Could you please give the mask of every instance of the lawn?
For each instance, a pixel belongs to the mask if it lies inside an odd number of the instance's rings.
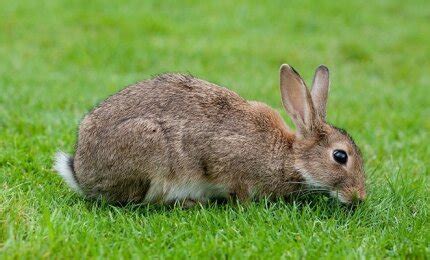
[[[381,257],[409,257],[426,258],[430,256],[430,142],[430,1],[420,1],[287,1],[250,2],[240,1],[168,1],[110,1],[2,0],[0,7],[0,258],[130,258],[183,258],[188,257],[237,258],[340,257],[344,258]],[[278,70],[281,63],[291,63],[309,83],[315,67],[324,62],[330,69],[332,82],[328,108],[328,121],[348,130],[362,150],[366,163],[368,200],[353,211],[323,196],[297,197],[290,201],[256,202],[249,205],[217,204],[185,210],[143,205],[115,206],[85,200],[72,192],[52,170],[52,156],[58,148],[73,154],[77,127],[82,116],[97,103],[125,86],[163,72],[174,71],[189,73],[232,89],[247,99],[263,101],[278,110],[290,124],[280,102]]]

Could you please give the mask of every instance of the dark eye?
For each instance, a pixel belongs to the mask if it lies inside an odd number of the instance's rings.
[[[346,163],[348,159],[347,153],[343,150],[334,150],[333,152],[333,156],[334,160],[340,164],[346,164]]]

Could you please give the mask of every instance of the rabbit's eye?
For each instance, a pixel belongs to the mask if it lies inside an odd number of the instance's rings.
[[[343,150],[334,150],[333,152],[333,156],[334,160],[340,164],[346,164],[346,163],[348,159],[347,153]]]

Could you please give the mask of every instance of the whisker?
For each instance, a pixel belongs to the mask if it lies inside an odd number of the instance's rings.
[[[293,184],[303,184],[307,185],[309,183],[302,181],[288,181],[284,183]]]
[[[306,195],[308,194],[322,192],[327,192],[330,190],[317,188],[315,189],[303,189],[292,191],[286,194],[287,196],[295,193],[302,193]]]
[[[303,197],[313,194],[317,194],[321,192],[319,191],[309,191],[307,192],[302,194],[298,194],[301,196],[299,197]]]

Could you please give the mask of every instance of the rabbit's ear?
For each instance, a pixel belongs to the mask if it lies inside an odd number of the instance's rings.
[[[299,136],[306,136],[306,134],[312,131],[314,124],[315,114],[310,93],[301,77],[293,68],[286,64],[283,64],[280,69],[280,86],[283,104],[287,112],[293,121],[296,126]]]
[[[323,65],[321,65],[316,69],[313,81],[311,93],[312,99],[316,112],[321,119],[325,122],[326,112],[326,108],[330,83],[329,78],[329,72],[328,68]]]

